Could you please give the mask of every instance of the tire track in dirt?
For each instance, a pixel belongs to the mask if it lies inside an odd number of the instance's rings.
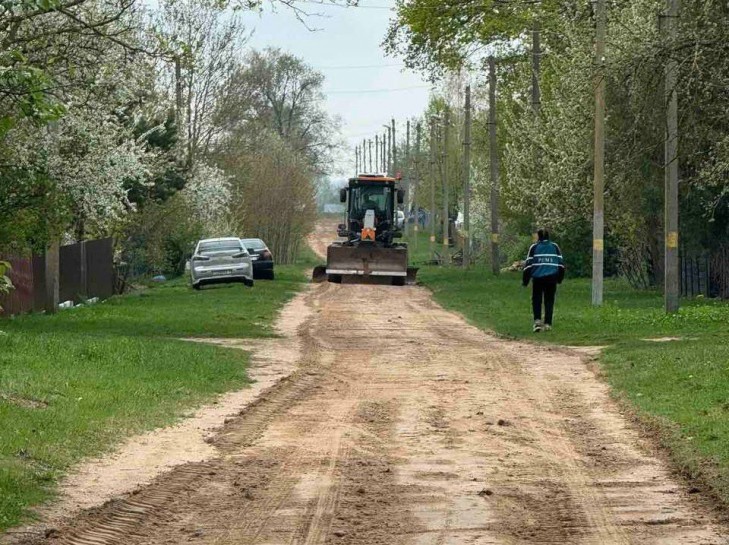
[[[211,442],[219,455],[213,460],[179,467],[134,494],[82,514],[47,538],[26,543],[158,545],[193,542],[205,545],[422,545],[551,543],[570,544],[726,544],[726,528],[708,503],[673,477],[671,470],[621,414],[605,386],[575,353],[496,339],[466,324],[463,319],[436,306],[427,291],[416,287],[319,284],[306,295],[311,315],[298,331],[301,354],[296,372],[227,423]]]

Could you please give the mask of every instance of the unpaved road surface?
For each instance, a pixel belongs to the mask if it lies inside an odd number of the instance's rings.
[[[34,543],[88,544],[318,545],[322,544],[413,545],[549,543],[570,544],[726,544],[726,529],[700,494],[691,494],[620,413],[604,385],[575,353],[498,340],[466,324],[462,318],[436,307],[425,288],[326,284],[312,285],[305,299],[312,315],[299,327],[298,370],[225,425],[213,438],[218,457],[176,468],[134,493],[84,513]]]

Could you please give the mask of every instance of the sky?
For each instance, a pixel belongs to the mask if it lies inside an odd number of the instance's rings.
[[[332,178],[340,178],[354,174],[354,145],[385,131],[383,125],[395,117],[399,130],[404,130],[404,123],[407,118],[421,114],[427,104],[430,86],[418,74],[404,70],[402,59],[386,56],[381,44],[393,15],[393,0],[361,0],[359,7],[345,7],[308,2],[298,4],[308,12],[322,15],[307,17],[307,25],[318,30],[312,32],[287,8],[278,8],[274,13],[269,6],[263,14],[245,14],[244,23],[253,33],[248,45],[255,48],[274,46],[295,54],[325,75],[324,91],[329,112],[342,120],[342,137],[346,146]]]

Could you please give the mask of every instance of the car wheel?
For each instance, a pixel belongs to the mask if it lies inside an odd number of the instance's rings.
[[[201,285],[199,284],[193,284],[192,286],[194,290],[199,291],[201,289]]]
[[[253,287],[254,285],[254,280],[251,278],[244,278],[243,281],[244,284],[249,287]]]

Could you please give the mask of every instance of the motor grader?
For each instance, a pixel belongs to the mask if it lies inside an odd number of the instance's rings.
[[[327,248],[327,265],[315,268],[313,278],[315,282],[329,281],[334,283],[355,282],[390,283],[396,286],[414,282],[417,269],[408,267],[408,249],[407,244],[394,241],[402,237],[402,232],[397,222],[397,205],[404,202],[404,191],[399,187],[400,179],[381,175],[362,174],[349,180],[347,187],[340,189],[340,201],[346,204],[346,222],[337,226],[339,239]]]

